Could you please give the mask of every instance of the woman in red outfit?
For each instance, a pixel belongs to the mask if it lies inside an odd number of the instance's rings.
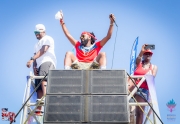
[[[137,58],[136,59],[136,71],[135,69],[134,75],[144,75],[148,73],[152,74],[155,78],[157,71],[157,66],[150,63],[151,59],[151,58],[153,54],[151,50],[150,49],[146,50],[145,48],[146,44],[145,43],[142,47],[142,48]],[[145,96],[146,100],[148,100],[149,92],[148,85],[147,87],[147,83],[145,80],[140,87],[139,89],[142,93],[144,96],[144,97],[141,95],[139,91],[137,91],[137,92],[134,96],[138,103],[139,102],[145,102],[144,98]],[[141,107],[136,107],[136,124],[142,124],[143,122],[143,113],[141,109],[139,108]],[[132,91],[133,90],[135,86],[134,85],[130,80],[129,83],[129,88],[128,86],[129,91]],[[140,80],[138,79],[135,80],[136,84],[138,84]],[[141,106],[144,111],[144,109],[146,107],[143,106]]]

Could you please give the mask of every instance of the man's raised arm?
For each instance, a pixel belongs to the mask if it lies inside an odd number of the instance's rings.
[[[77,42],[78,41],[74,39],[70,34],[68,30],[65,25],[63,18],[63,15],[61,10],[60,13],[62,17],[62,19],[60,19],[60,24],[62,28],[64,33],[68,39],[72,44],[74,47],[75,45]]]
[[[113,25],[115,18],[116,17],[112,14],[109,15],[110,20],[110,24],[108,32],[106,37],[105,37],[100,41],[100,45],[103,46],[104,46],[111,37],[113,30]]]

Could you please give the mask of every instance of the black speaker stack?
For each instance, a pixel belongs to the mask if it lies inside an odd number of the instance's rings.
[[[80,124],[84,123],[89,124],[127,124],[130,122],[129,107],[127,97],[127,76],[125,70],[49,70],[47,92],[45,104],[44,119],[44,124],[56,124],[54,123],[63,124]]]

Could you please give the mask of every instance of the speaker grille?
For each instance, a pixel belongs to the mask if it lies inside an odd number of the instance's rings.
[[[126,78],[126,75],[125,70],[94,70],[92,71],[91,72],[93,77],[121,77]]]
[[[56,123],[63,124],[71,123],[76,124],[86,123],[89,124],[93,123],[94,124],[113,124],[117,123],[124,124],[128,124],[130,119],[129,118],[129,109],[127,99],[127,86],[126,72],[123,70],[50,70],[48,77],[48,85],[47,90],[46,103],[44,117],[44,123],[48,124],[52,124]]]
[[[83,115],[82,110],[83,100],[83,96],[75,96],[73,95],[69,96],[65,95],[65,96],[60,95],[54,96],[48,95],[46,98],[45,118],[45,120],[43,121],[49,122],[47,121],[54,122],[81,122]]]
[[[127,83],[126,74],[124,70],[91,70],[93,71],[85,70],[78,70],[74,71],[68,70],[50,70],[49,73],[48,79],[48,83],[47,94],[51,95],[56,94],[117,94],[121,95],[123,94],[127,94]]]
[[[47,95],[48,94],[70,94],[68,93],[72,94],[76,93],[81,94],[83,93],[83,79],[82,81],[83,75],[82,71],[78,70],[77,71],[75,70],[71,71],[73,70],[49,70],[48,81]]]
[[[99,96],[91,96],[91,103],[90,114],[88,115],[92,116],[90,118],[91,122],[119,122],[121,121],[128,122],[127,101],[127,97],[125,96],[114,95],[112,96],[104,96],[97,95]]]
[[[113,95],[109,96],[101,95],[81,95],[77,96],[73,95],[60,95],[54,96],[48,95],[46,99],[45,120],[43,121],[48,122],[84,122],[88,121],[93,122],[129,122],[128,117],[127,96],[119,95]],[[83,118],[85,118],[84,114],[87,114],[85,119]]]

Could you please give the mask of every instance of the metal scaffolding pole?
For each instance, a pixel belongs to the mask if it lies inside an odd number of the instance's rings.
[[[31,83],[32,79],[31,80],[32,72],[30,72],[30,76],[28,76],[28,80],[26,90],[25,101],[29,98],[30,92]],[[26,105],[24,107],[23,112],[23,116],[21,124],[26,120],[26,118],[28,111],[27,112],[28,109],[27,104],[29,104],[29,100]]]

